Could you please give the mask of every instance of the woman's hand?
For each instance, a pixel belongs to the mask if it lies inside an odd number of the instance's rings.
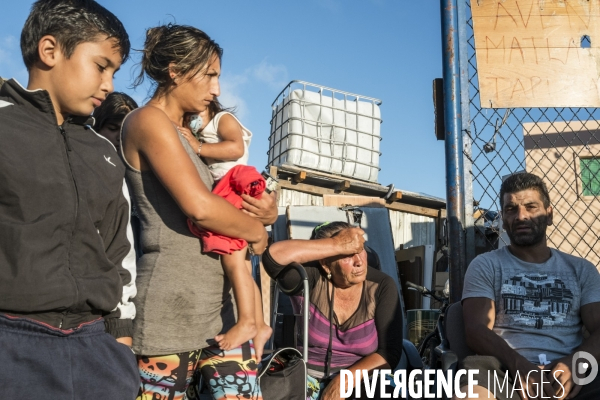
[[[188,142],[196,154],[199,155],[198,152],[199,147],[200,149],[201,144],[192,133],[190,129],[186,127],[177,126],[177,130]]]
[[[338,249],[339,255],[352,255],[360,253],[363,250],[365,241],[364,236],[365,232],[361,228],[355,227],[356,228],[344,229],[337,235],[332,238],[334,240],[336,248]]]
[[[243,194],[241,196],[243,200],[242,205],[242,211],[253,217],[258,219],[263,225],[272,225],[276,220],[278,216],[277,203],[277,192],[273,192],[269,194],[265,193],[264,192],[260,199],[256,199],[250,196]]]

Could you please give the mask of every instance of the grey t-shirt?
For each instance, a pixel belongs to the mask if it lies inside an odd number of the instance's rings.
[[[582,341],[582,321],[580,315],[580,307],[587,304],[600,301],[600,275],[593,264],[583,259],[551,248],[551,258],[542,264],[524,262],[510,253],[508,246],[504,248],[483,254],[475,258],[469,267],[465,276],[464,287],[462,299],[477,297],[489,298],[495,302],[495,320],[493,331],[501,337],[516,351],[532,362],[539,364],[539,354],[546,354],[547,360],[552,361],[571,353]]]

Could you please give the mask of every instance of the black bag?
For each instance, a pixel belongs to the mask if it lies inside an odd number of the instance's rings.
[[[264,365],[258,376],[258,380],[264,400],[306,400],[307,376],[306,365],[301,354],[297,349],[291,348],[283,348],[274,351],[268,360],[263,360]]]

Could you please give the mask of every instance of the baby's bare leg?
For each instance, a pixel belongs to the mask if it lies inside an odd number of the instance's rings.
[[[272,332],[272,328],[264,322],[264,318],[261,293],[256,283],[254,283],[255,314],[255,318],[257,330],[257,334],[254,338],[253,342],[257,358],[260,361],[262,357],[264,346],[271,336]],[[252,267],[250,260],[246,260],[246,265],[251,275]]]
[[[224,334],[217,335],[215,339],[222,350],[230,350],[239,346],[256,336],[257,332],[257,322],[255,319],[255,285],[251,275],[246,266],[246,248],[229,255],[222,255],[221,261],[224,271],[231,282],[236,302],[238,314],[238,321],[229,331]]]

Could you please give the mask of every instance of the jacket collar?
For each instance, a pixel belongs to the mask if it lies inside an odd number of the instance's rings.
[[[29,90],[24,87],[17,81],[13,78],[5,82],[0,88],[0,96],[5,96],[11,98],[16,104],[23,105],[29,105],[46,114],[51,114],[54,121],[56,121],[52,101],[48,92],[42,89]],[[93,118],[90,116],[70,116],[64,122],[79,125],[93,125]]]

